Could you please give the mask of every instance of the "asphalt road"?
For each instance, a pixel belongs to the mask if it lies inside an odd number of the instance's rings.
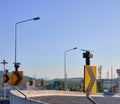
[[[0,99],[0,104],[10,104],[9,101],[9,100]]]
[[[42,96],[40,97],[30,98],[36,100],[40,102],[44,102],[50,104],[92,104],[88,99],[87,97],[77,96]],[[103,97],[92,97],[93,100],[98,104],[120,104],[120,97],[105,96]]]
[[[32,98],[30,99],[37,100],[38,101],[47,103],[52,104],[91,104],[91,103],[86,97],[72,96],[43,96],[39,97]]]

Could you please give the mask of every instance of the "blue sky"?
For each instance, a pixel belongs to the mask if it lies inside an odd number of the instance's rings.
[[[103,67],[102,77],[106,77],[106,72],[113,67],[115,74],[116,69],[120,68],[120,46],[119,48],[120,40],[120,5],[119,7],[120,1],[118,0],[98,0],[100,1],[92,0],[19,0],[21,1],[13,0],[9,1],[5,0],[2,0],[0,4],[0,11],[1,15],[0,24],[1,29],[0,30],[0,58],[1,62],[4,58],[9,64],[5,66],[10,71],[14,71],[14,43],[15,27],[15,23],[38,16],[41,18],[39,21],[30,21],[25,23],[19,24],[17,28],[18,28],[17,32],[18,38],[17,61],[22,64],[19,70],[23,70],[25,75],[29,75],[33,77],[36,72],[36,76],[41,78],[46,77],[53,78],[60,77],[60,78],[64,77],[64,52],[74,47],[78,47],[78,49],[71,51],[67,53],[67,77],[83,77],[83,67],[86,61],[82,57],[82,51],[79,49],[87,49],[93,50],[94,57],[91,61],[91,65],[96,65],[98,68],[101,64]],[[0,69],[3,70],[3,66],[0,64]]]

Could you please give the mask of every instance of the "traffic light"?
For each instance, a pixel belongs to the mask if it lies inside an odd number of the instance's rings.
[[[14,63],[15,71],[18,71],[19,66],[20,68],[20,63]]]
[[[90,65],[90,58],[93,58],[93,54],[90,53],[90,51],[85,51],[87,52],[83,53],[83,58],[87,59],[86,60],[86,65]]]

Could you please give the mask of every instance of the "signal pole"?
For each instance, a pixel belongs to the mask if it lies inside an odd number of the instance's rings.
[[[84,52],[83,53],[83,58],[85,58],[85,64],[89,66],[90,66],[90,58],[93,58],[93,54],[90,53],[90,50],[81,49],[81,51],[86,51]],[[87,92],[86,95],[89,99],[89,92]],[[85,77],[85,72],[84,75]],[[96,103],[95,102],[95,104],[96,104]]]

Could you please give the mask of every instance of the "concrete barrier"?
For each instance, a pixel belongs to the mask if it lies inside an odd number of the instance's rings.
[[[81,97],[86,98],[86,94],[85,93],[77,92],[67,91],[51,90],[19,90],[23,93],[18,92],[20,91],[15,90],[11,90],[10,99],[10,104],[48,104],[44,102],[41,102],[41,100],[37,101],[34,99],[31,98],[38,97],[44,97],[49,96],[47,97],[60,96],[74,96],[78,97],[77,96]],[[91,97],[97,101],[99,101],[99,99],[106,99],[107,97],[102,94],[97,93],[95,94],[90,94]],[[120,97],[120,95],[118,94],[113,96],[111,97],[113,98]]]
[[[83,93],[77,92],[64,91],[52,90],[21,90],[22,93],[18,92],[20,91],[15,90],[11,90],[10,99],[10,104],[48,104],[44,102],[41,102],[37,101],[29,98],[33,97],[46,96],[87,96]]]
[[[48,104],[44,102],[41,102],[27,98],[24,98],[26,97],[19,92],[15,90],[11,90],[10,99],[10,104]],[[27,95],[28,93],[28,95],[32,97],[32,93],[28,91],[22,91],[23,93]],[[34,94],[34,93],[33,92],[33,94]],[[29,94],[30,94],[31,95],[29,95]]]

